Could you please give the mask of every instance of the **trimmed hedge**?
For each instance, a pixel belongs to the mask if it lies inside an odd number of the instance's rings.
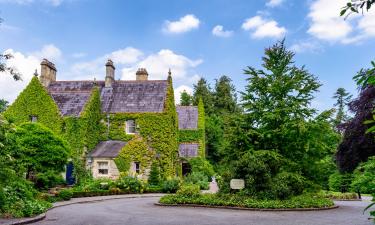
[[[224,194],[220,195],[214,194],[203,194],[199,195],[190,196],[182,195],[167,195],[162,197],[159,202],[163,204],[175,205],[176,204],[191,204],[213,206],[218,206],[241,207],[247,208],[268,209],[286,209],[309,208],[326,208],[334,206],[333,201],[329,199],[311,195],[302,195],[298,196],[285,200],[264,200],[256,199],[244,196],[232,194]]]

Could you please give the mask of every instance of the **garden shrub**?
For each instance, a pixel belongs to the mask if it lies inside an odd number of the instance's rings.
[[[188,183],[189,184],[197,184],[200,188],[202,190],[208,190],[209,188],[209,181],[208,183],[209,178],[202,172],[192,172],[184,178],[184,182]]]
[[[353,174],[354,176],[351,186],[352,191],[356,192],[359,191],[362,193],[366,193],[368,194],[375,193],[375,157],[370,157],[368,161],[359,165],[356,169]]]
[[[126,192],[133,193],[143,193],[144,187],[142,181],[138,180],[139,179],[132,177],[126,176],[118,179],[115,183],[116,186],[122,190]]]
[[[52,205],[44,200],[37,199],[37,191],[33,187],[32,183],[27,181],[23,179],[16,179],[4,185],[3,189],[3,198],[1,203],[0,214],[4,217],[27,217],[39,214],[46,211]]]
[[[292,196],[300,195],[303,191],[305,186],[305,178],[298,174],[294,173],[284,172],[280,172],[282,173],[278,173],[274,178],[273,177],[271,191],[272,189],[273,198],[280,199],[286,199]]]
[[[71,199],[73,196],[73,192],[71,190],[67,189],[62,189],[64,190],[59,191],[57,195],[57,197],[61,198],[61,199],[66,201]]]
[[[337,171],[329,177],[329,187],[330,191],[343,192],[341,193],[348,192],[349,190],[352,179],[352,174],[347,173],[345,174],[341,174],[341,173]]]
[[[152,163],[149,176],[148,179],[148,183],[149,185],[153,185],[156,186],[160,184],[160,173],[158,165],[154,162],[155,163]]]
[[[200,187],[199,185],[191,184],[184,184],[186,185],[182,185],[178,191],[176,193],[177,195],[185,197],[193,197],[191,198],[198,197],[200,194]]]
[[[35,184],[36,188],[44,190],[49,188],[56,187],[54,186],[65,184],[65,181],[61,175],[61,174],[51,170],[43,173],[38,173],[36,177]]]
[[[212,165],[211,165],[209,161],[204,158],[198,157],[188,160],[191,167],[191,172],[200,172],[207,176],[210,179],[215,173],[215,172]]]
[[[172,179],[168,179],[164,181],[162,185],[162,189],[163,193],[177,193],[175,192],[179,189],[180,185],[180,180],[178,178],[174,178]]]

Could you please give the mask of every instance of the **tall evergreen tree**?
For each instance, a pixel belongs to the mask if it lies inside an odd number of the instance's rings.
[[[206,115],[211,115],[211,114],[213,111],[213,97],[211,89],[209,85],[205,79],[203,78],[202,78],[192,87],[194,87],[193,98],[193,105],[198,105],[199,101],[200,97],[201,98],[204,104],[205,110]]]
[[[234,86],[231,82],[233,81],[227,76],[224,75],[220,77],[220,78],[216,80],[215,87],[213,94],[213,101],[214,109],[215,113],[233,113],[238,111],[236,90]]]
[[[188,106],[192,105],[192,98],[193,98],[190,94],[189,95],[185,89],[181,94],[180,99],[180,105],[183,106]]]
[[[336,103],[333,105],[338,108],[337,109],[336,117],[334,121],[334,125],[336,126],[348,120],[348,116],[345,112],[345,108],[348,104],[353,96],[344,89],[345,88],[338,88],[335,93],[334,92],[333,98],[336,99]]]

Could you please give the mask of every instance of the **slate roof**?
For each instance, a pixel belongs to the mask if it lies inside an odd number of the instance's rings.
[[[196,157],[198,156],[198,152],[199,144],[197,143],[180,143],[179,146],[179,156],[182,157],[188,158],[192,157]]]
[[[120,141],[108,140],[110,141],[103,141],[98,144],[95,148],[89,155],[89,157],[98,158],[116,158],[118,155],[120,151],[126,144],[126,142]]]
[[[198,108],[195,106],[177,106],[176,108],[178,116],[178,120],[179,128],[180,130],[189,129],[197,129],[198,127]]]
[[[163,112],[166,96],[168,84],[168,81],[164,80],[150,80],[146,81],[116,81],[113,83],[111,88],[104,88],[104,81],[76,81],[58,81],[52,82],[47,89],[57,104],[63,116],[79,116],[90,96],[92,88],[96,85],[100,88],[102,109],[103,112],[114,113],[128,112],[129,113],[152,112],[154,113]]]

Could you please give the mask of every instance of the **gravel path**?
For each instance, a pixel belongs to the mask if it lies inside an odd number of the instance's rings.
[[[139,225],[170,225],[226,225],[230,224],[237,225],[272,225],[276,224],[285,225],[372,225],[373,223],[367,219],[369,214],[363,215],[362,212],[363,208],[370,203],[367,201],[337,201],[336,204],[340,206],[338,209],[319,211],[299,212],[263,212],[200,208],[168,207],[155,206],[154,203],[158,201],[159,197],[152,197],[148,198],[118,199],[91,203],[77,204],[56,208],[49,211],[45,220],[36,223],[36,224],[47,225],[120,225],[124,224]]]

